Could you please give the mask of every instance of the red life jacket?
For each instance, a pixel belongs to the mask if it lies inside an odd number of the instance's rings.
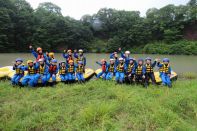
[[[56,73],[57,65],[50,65],[49,68],[49,73],[52,74]]]
[[[73,60],[72,55],[71,56],[69,55],[67,59],[67,62],[69,62],[69,60]]]
[[[36,59],[37,62],[39,59],[44,59],[44,55],[43,54],[39,54],[38,52],[38,55]]]
[[[102,71],[105,72],[106,72],[106,64],[102,64]]]

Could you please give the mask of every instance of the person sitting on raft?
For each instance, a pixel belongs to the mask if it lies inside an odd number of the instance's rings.
[[[133,70],[136,68],[137,64],[136,60],[134,58],[130,58],[129,65],[128,63],[126,70],[126,74],[125,72],[126,76],[125,78],[127,83],[128,81],[130,84],[134,82],[134,79],[133,81],[135,74]]]
[[[46,85],[50,78],[49,68],[48,65],[45,64],[44,59],[39,59],[37,63],[36,62],[36,67],[38,67],[37,71],[34,78],[35,80],[34,79],[34,84],[37,85],[40,78],[41,80],[42,86],[46,86]]]
[[[130,51],[125,51],[125,52],[124,54],[121,50],[121,48],[119,48],[120,54],[121,52],[121,56],[124,60],[127,67],[128,66],[130,59]]]
[[[123,58],[119,58],[119,62],[117,66],[116,67],[116,71],[115,78],[117,83],[121,83],[121,85],[124,81],[125,74],[126,68],[126,64],[124,63],[124,59]]]
[[[45,61],[47,57],[43,52],[41,47],[39,47],[35,50],[37,51],[36,53],[31,45],[30,44],[29,48],[31,52],[36,59],[36,61],[37,63],[39,59],[44,59]]]
[[[171,61],[167,58],[164,58],[163,61],[163,63],[161,63],[157,66],[160,67],[164,68],[163,69],[163,72],[161,76],[162,80],[162,85],[166,86],[167,85],[170,89],[172,87],[170,78],[171,76],[171,68],[169,62]]]
[[[132,72],[135,73],[135,81],[137,84],[140,83],[145,86],[144,81],[145,83],[145,71],[144,64],[143,66],[144,60],[141,58],[139,58],[138,61],[138,65],[136,66],[134,71]]]
[[[49,67],[50,78],[52,78],[52,87],[56,82],[56,75],[58,72],[57,61],[58,60],[54,59],[50,61],[50,64],[47,60],[46,63]]]
[[[153,85],[157,84],[156,83],[155,76],[154,77],[154,72],[153,68],[154,68],[157,62],[157,59],[155,59],[155,60],[152,64],[152,59],[149,57],[148,56],[145,60],[145,67],[144,65],[145,69],[145,85],[148,86],[150,78],[151,80]]]
[[[78,65],[76,65],[76,76],[78,80],[79,83],[84,82],[85,82],[84,76],[83,76],[85,72],[85,69],[82,61],[78,61]]]
[[[73,60],[69,60],[69,61],[66,66],[67,66],[68,78],[68,83],[72,83],[75,82],[75,68],[74,61]]]
[[[69,63],[70,60],[74,60],[72,54],[72,50],[70,49],[66,51],[65,49],[62,55],[64,59],[65,58],[66,59],[66,63]],[[66,52],[67,52],[67,53],[66,54]]]
[[[160,62],[160,59],[158,59],[157,66],[159,69],[159,76],[162,80],[162,75],[164,70],[163,67],[164,66],[159,66],[160,64],[164,64]]]
[[[86,57],[85,57],[82,49],[79,49],[77,54],[77,50],[74,50],[74,57],[76,58],[76,62],[78,65],[78,61],[81,61],[84,67],[86,66]]]
[[[115,64],[114,59],[110,59],[110,63],[106,65],[108,66],[107,67],[108,71],[106,76],[106,80],[111,80],[113,77],[115,73]]]
[[[28,71],[28,74],[25,76],[23,78],[21,82],[22,86],[30,85],[28,86],[33,87],[35,86],[34,82],[35,84],[35,77],[36,71],[38,67],[36,65],[32,60],[28,60],[27,62],[27,66],[22,67],[23,72],[24,71]]]
[[[97,61],[96,62],[97,64],[101,66],[102,72],[101,72],[97,75],[97,79],[98,78],[102,77],[103,80],[106,80],[106,75],[108,70],[107,65],[107,63],[105,59],[103,59],[102,58],[101,63]]]
[[[15,64],[13,66],[13,70],[15,70],[15,73],[12,79],[11,80],[13,86],[16,85],[18,85],[20,80],[24,75],[24,70],[23,72],[22,68],[24,65],[23,64],[23,60],[21,58],[17,58],[15,61]]]
[[[62,82],[66,82],[68,79],[67,71],[66,62],[62,61],[64,62],[60,62],[59,65],[59,74]]]

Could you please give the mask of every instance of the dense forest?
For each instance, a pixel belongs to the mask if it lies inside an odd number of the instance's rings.
[[[193,54],[197,55],[197,7],[196,0],[191,0],[185,5],[176,6],[171,4],[159,9],[153,8],[148,9],[145,17],[141,17],[139,11],[131,11],[119,10],[108,8],[103,8],[93,15],[84,15],[80,20],[76,20],[71,17],[62,15],[61,8],[54,4],[49,2],[41,3],[35,11],[29,3],[24,0],[0,0],[0,52],[27,52],[29,44],[30,45],[43,47],[44,49],[49,51],[60,52],[64,49],[69,49],[67,48],[76,49],[82,48],[88,52],[110,52],[116,50],[120,47],[124,49],[129,49],[133,53],[149,53],[156,54],[154,53],[165,54]]]

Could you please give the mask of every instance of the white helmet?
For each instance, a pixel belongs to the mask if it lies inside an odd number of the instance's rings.
[[[81,50],[80,48],[78,52],[83,52],[82,48]]]
[[[39,62],[44,62],[44,59],[42,58],[37,61]]]
[[[119,61],[123,61],[124,59],[123,58],[119,58]]]
[[[114,59],[110,59],[110,61],[114,61]]]
[[[125,51],[125,54],[130,54],[130,51]]]

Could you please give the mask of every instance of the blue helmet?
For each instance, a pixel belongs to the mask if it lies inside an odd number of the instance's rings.
[[[16,62],[19,61],[23,62],[23,59],[19,58],[18,59],[17,57]]]
[[[169,62],[170,61],[169,58],[165,58],[164,57],[163,62]]]
[[[131,57],[128,59],[133,61],[135,59]]]
[[[140,61],[144,62],[144,61],[141,57],[140,59],[139,57],[138,62]]]
[[[78,64],[83,64],[83,62],[82,61],[78,61]]]
[[[57,61],[58,60],[54,59],[50,61],[53,63],[57,63]]]
[[[151,60],[149,61],[153,60],[149,57],[148,57],[144,60]]]

